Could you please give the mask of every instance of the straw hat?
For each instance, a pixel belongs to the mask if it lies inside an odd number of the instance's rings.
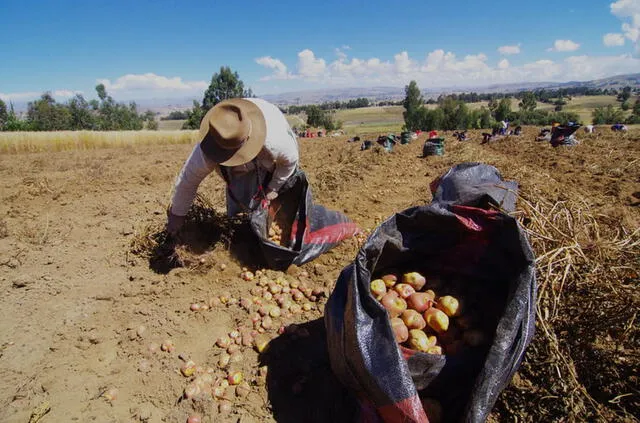
[[[256,104],[246,99],[235,98],[222,101],[208,111],[202,121],[200,127],[201,147],[206,156],[217,163],[224,166],[235,166],[244,164],[254,159],[258,154],[264,145],[266,134],[266,124],[264,116]]]

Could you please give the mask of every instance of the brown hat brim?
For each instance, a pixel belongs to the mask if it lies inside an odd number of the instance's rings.
[[[257,105],[249,100],[238,98],[224,100],[224,101],[218,104],[232,104],[242,109],[243,113],[248,117],[251,122],[251,132],[249,138],[237,149],[223,149],[217,142],[209,130],[209,121],[213,108],[209,110],[203,119],[200,127],[201,147],[205,155],[210,159],[223,166],[238,166],[249,162],[255,158],[263,147],[266,139],[266,122],[263,114]]]

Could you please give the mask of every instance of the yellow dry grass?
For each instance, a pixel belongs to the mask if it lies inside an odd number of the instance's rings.
[[[45,132],[0,132],[0,153],[42,152],[70,150],[79,150],[152,144],[183,144],[196,142],[197,136],[197,131],[177,131],[168,130],[164,131],[67,131]]]

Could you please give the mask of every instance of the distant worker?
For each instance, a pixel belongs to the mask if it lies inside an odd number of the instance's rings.
[[[504,120],[503,120],[499,123],[501,124],[500,135],[507,135],[507,129],[509,125],[508,121]]]
[[[364,140],[366,141],[363,141],[360,147],[361,152],[362,151],[371,149],[373,146],[373,141],[369,140]]]
[[[587,133],[591,134],[595,133],[595,129],[594,125],[589,124],[584,127],[584,131]]]
[[[428,139],[431,139],[438,138],[438,135],[437,131],[433,130],[431,131],[430,131],[428,135]]]
[[[278,107],[264,100],[255,98],[240,99],[236,98],[222,101],[208,111],[201,123],[199,135],[200,142],[195,146],[177,178],[171,205],[168,211],[167,231],[174,236],[182,227],[186,215],[194,200],[198,187],[204,178],[215,170],[224,180],[227,186],[226,192],[227,214],[231,216],[253,209],[260,205],[266,206],[278,197],[279,191],[284,184],[296,171],[299,160],[298,144],[295,135]]]
[[[453,133],[453,136],[459,141],[466,141],[467,139],[467,131],[457,131]]]
[[[625,125],[621,124],[615,124],[611,126],[611,130],[615,132],[627,132],[628,130],[628,129]]]

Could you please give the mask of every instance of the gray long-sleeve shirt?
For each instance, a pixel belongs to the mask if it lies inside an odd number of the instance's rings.
[[[261,99],[250,98],[246,100],[251,101],[259,107],[264,116],[266,124],[266,137],[264,147],[257,156],[255,161],[260,168],[272,173],[271,180],[266,188],[267,192],[272,191],[278,191],[285,182],[294,172],[298,164],[299,156],[297,140],[284,115],[276,106]],[[207,158],[198,144],[194,148],[180,172],[175,183],[171,209],[172,213],[179,216],[186,215],[194,200],[198,187],[204,178],[214,171],[221,173],[219,165]],[[254,170],[253,161],[243,165],[230,167],[230,178],[233,185],[234,175],[242,175]]]

